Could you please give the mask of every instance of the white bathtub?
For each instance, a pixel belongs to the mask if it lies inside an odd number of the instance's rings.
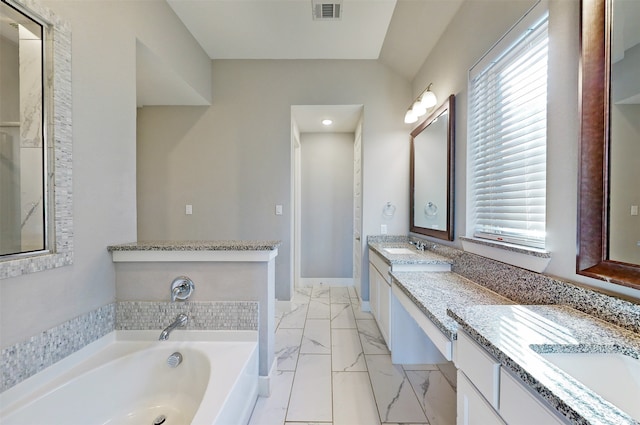
[[[258,363],[257,332],[249,331],[234,332],[220,331],[174,331],[168,341],[157,341],[159,331],[115,331],[4,392],[0,396],[0,424],[5,425],[151,425],[162,416],[166,417],[163,425],[234,425],[247,423],[256,400],[258,388]],[[167,365],[167,358],[174,352],[182,353],[183,362],[173,369]]]

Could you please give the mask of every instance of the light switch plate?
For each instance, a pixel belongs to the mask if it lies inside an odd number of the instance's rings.
[[[638,205],[632,205],[631,208],[631,215],[633,216],[637,216],[638,214]]]
[[[387,234],[387,226],[386,224],[382,224],[380,230],[381,234]]]
[[[192,206],[193,205],[187,204],[185,208],[185,214],[188,215],[192,215],[193,211]]]
[[[276,205],[275,208],[275,214],[278,215],[282,215],[283,213],[283,206],[281,205]]]

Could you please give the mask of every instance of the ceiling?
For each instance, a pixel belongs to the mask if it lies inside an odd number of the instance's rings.
[[[340,3],[341,19],[313,20],[313,3],[319,0],[165,0],[211,59],[311,59],[378,60],[411,82],[464,0],[320,0],[321,3]],[[329,131],[319,124],[321,117],[330,116],[335,123],[331,131],[354,132],[362,107],[325,105],[321,107],[301,105],[293,114],[301,132]],[[159,67],[151,52],[140,47],[138,57],[138,105],[163,104],[159,97],[164,97],[151,81],[162,81],[163,92],[169,87],[175,87],[175,92],[182,90],[181,83],[170,84],[174,76],[158,72]],[[195,98],[193,102],[174,96],[177,104],[201,104],[199,97],[186,91],[186,97]]]
[[[313,20],[313,0],[165,0],[206,52],[213,59],[379,59],[411,81],[459,8],[463,0],[320,0],[324,4],[341,3],[341,19]]]

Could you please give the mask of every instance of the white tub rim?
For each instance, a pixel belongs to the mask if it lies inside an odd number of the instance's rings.
[[[78,365],[99,353],[110,345],[118,342],[149,343],[157,341],[160,330],[115,330],[88,344],[84,347],[13,386],[0,394],[0,419],[4,416],[6,412],[11,413],[27,405],[34,392],[42,392],[39,397],[57,388],[56,382],[66,375]],[[168,342],[252,342],[258,345],[258,332],[253,330],[177,330],[172,332]]]

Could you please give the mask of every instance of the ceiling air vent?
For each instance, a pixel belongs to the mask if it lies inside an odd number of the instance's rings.
[[[313,20],[339,20],[341,17],[342,3],[339,1],[328,2],[320,0],[312,0],[313,16]]]

